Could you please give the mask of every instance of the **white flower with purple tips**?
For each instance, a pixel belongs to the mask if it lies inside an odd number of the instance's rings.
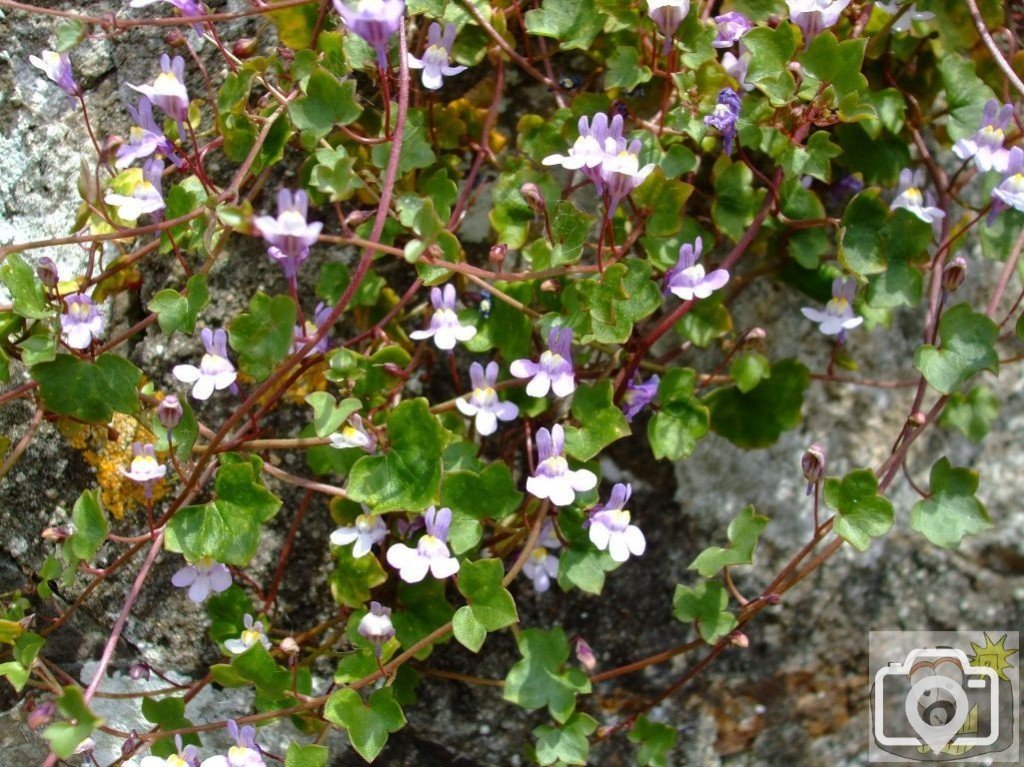
[[[348,30],[363,38],[376,51],[378,66],[383,69],[388,66],[387,58],[389,41],[398,30],[401,24],[405,9],[404,0],[358,0],[354,8],[342,0],[333,0],[335,8],[342,17]]]
[[[479,363],[474,362],[470,367],[470,374],[473,390],[468,396],[458,398],[455,403],[459,411],[468,417],[475,417],[475,428],[480,435],[488,436],[497,430],[498,421],[512,421],[518,416],[518,406],[513,403],[500,401],[494,388],[498,373],[498,363],[491,361],[485,370]]]
[[[431,302],[434,308],[428,329],[410,332],[410,338],[414,340],[432,339],[437,347],[442,350],[448,351],[453,349],[458,341],[466,342],[476,335],[477,330],[474,326],[461,324],[455,310],[456,302],[456,293],[453,285],[447,284],[444,288],[434,287],[431,291]]]
[[[132,444],[133,458],[128,470],[119,467],[119,471],[128,478],[143,485],[144,492],[147,498],[151,496],[152,486],[166,475],[167,466],[159,462],[156,456],[154,445],[136,442]]]
[[[139,86],[129,84],[129,87],[141,93],[178,124],[180,138],[184,138],[185,134],[184,123],[188,115],[189,97],[184,81],[184,59],[178,55],[172,60],[166,53],[161,56],[161,73],[155,78],[153,83]]]
[[[393,544],[387,551],[387,562],[399,570],[400,578],[408,583],[416,583],[422,581],[429,571],[436,579],[444,579],[453,575],[459,570],[460,564],[450,553],[446,542],[452,515],[450,508],[443,508],[436,510],[432,505],[424,514],[426,533],[419,540],[415,549],[401,543]]]
[[[549,350],[543,352],[538,362],[523,358],[513,361],[510,366],[510,373],[517,378],[531,378],[526,387],[526,392],[529,396],[538,398],[545,397],[550,389],[558,397],[568,397],[575,389],[575,379],[571,351],[573,333],[570,328],[554,327],[549,332]]]
[[[255,741],[255,728],[249,725],[239,728],[235,720],[228,720],[227,727],[230,735],[236,744],[230,748],[226,756],[220,755],[210,757],[203,761],[201,767],[267,767],[261,752]]]
[[[202,603],[212,593],[219,593],[230,587],[232,580],[230,571],[226,565],[215,561],[210,557],[203,557],[194,564],[190,564],[178,570],[172,577],[172,585],[179,588],[189,587],[188,598],[195,603]]]
[[[536,591],[542,593],[549,590],[552,579],[557,578],[559,566],[559,558],[551,552],[561,547],[561,543],[554,532],[552,523],[549,521],[544,524],[536,546],[530,554],[522,569],[523,574],[530,578]]]
[[[743,37],[753,26],[749,19],[741,13],[733,11],[714,17],[717,29],[717,37],[711,44],[716,48],[729,48]]]
[[[835,25],[852,0],[786,0],[791,21],[802,29],[805,41],[809,40],[825,29]]]
[[[241,654],[257,644],[261,644],[268,651],[272,645],[265,632],[262,621],[254,621],[253,616],[247,613],[244,617],[243,627],[240,637],[229,639],[224,642],[225,648],[233,654]]]
[[[143,179],[133,189],[131,195],[122,195],[108,190],[104,198],[105,203],[117,209],[117,216],[125,221],[135,223],[143,214],[160,214],[166,207],[162,192],[162,176],[165,164],[160,159],[153,157],[145,164],[143,170]]]
[[[31,54],[29,60],[31,64],[44,72],[48,78],[67,94],[74,106],[76,98],[83,92],[74,80],[70,59],[67,53],[60,53],[50,50],[43,50],[40,57]]]
[[[293,191],[281,188],[278,193],[277,200],[278,216],[275,218],[269,215],[259,216],[253,220],[253,226],[269,245],[268,255],[280,264],[287,278],[294,279],[300,266],[308,257],[310,247],[317,242],[322,226],[322,222],[308,222],[308,195],[302,190]]]
[[[925,178],[923,169],[913,172],[908,167],[901,172],[898,192],[897,196],[890,205],[891,209],[904,208],[923,221],[933,223],[945,217],[944,211],[933,205],[934,197],[930,192],[922,193],[921,188],[924,184]]]
[[[428,30],[427,45],[422,60],[408,53],[408,66],[413,69],[422,69],[422,84],[426,89],[437,90],[443,86],[443,77],[457,75],[466,70],[466,66],[450,66],[450,57],[456,33],[456,28],[454,24],[447,24],[442,37],[441,26],[435,21]]]
[[[206,350],[198,368],[192,365],[176,365],[172,371],[175,378],[184,383],[193,385],[191,395],[198,400],[207,400],[215,390],[221,390],[231,387],[237,378],[237,370],[227,357],[227,335],[222,328],[215,331],[205,327],[200,333]]]
[[[358,625],[357,632],[374,645],[377,657],[381,655],[382,647],[395,636],[396,632],[390,617],[392,610],[376,601],[371,601],[370,610],[363,616]]]
[[[1024,150],[1016,146],[1011,148],[1008,162],[1007,175],[996,189],[992,193],[994,199],[990,218],[1000,210],[1009,207],[1024,212]]]
[[[642,143],[639,138],[627,143],[625,138],[614,139],[608,138],[605,144],[606,157],[601,166],[601,175],[604,185],[604,195],[607,199],[608,217],[612,214],[622,200],[643,183],[656,167],[652,162],[641,167],[639,160],[639,155],[642,149]]]
[[[181,735],[175,735],[175,743],[177,752],[165,758],[152,755],[144,756],[139,763],[139,767],[199,767],[199,751],[195,745],[183,746]]]
[[[826,305],[825,311],[805,307],[801,309],[802,314],[808,319],[818,324],[821,332],[826,335],[837,335],[841,343],[845,337],[845,331],[857,327],[863,322],[863,318],[855,315],[853,306],[856,290],[856,281],[852,278],[845,281],[840,277],[836,277],[832,285],[832,298]]]
[[[621,563],[627,561],[630,555],[639,556],[645,552],[646,543],[643,533],[637,526],[631,523],[631,514],[625,507],[631,495],[631,486],[627,483],[619,483],[614,485],[608,502],[594,507],[589,516],[589,536],[592,543],[600,550],[607,550],[614,561]]]
[[[357,516],[353,525],[340,527],[331,533],[330,540],[331,544],[337,546],[344,546],[354,543],[352,553],[354,558],[359,558],[369,553],[372,547],[380,543],[387,534],[387,527],[381,517],[362,513]]]
[[[139,100],[137,108],[130,105],[127,108],[135,123],[129,131],[129,141],[117,148],[115,166],[120,169],[126,168],[134,161],[148,157],[158,152],[167,157],[180,169],[185,163],[176,153],[173,145],[154,120],[151,101],[143,95]]]
[[[962,160],[972,159],[980,172],[995,170],[1001,173],[1006,173],[1008,169],[1010,151],[1004,148],[1005,132],[1013,113],[1013,106],[1009,104],[1000,105],[999,100],[991,99],[985,104],[981,126],[973,136],[962,138],[953,145],[953,153]]]
[[[67,309],[60,315],[62,340],[69,347],[73,349],[82,350],[89,348],[93,340],[102,335],[105,329],[106,320],[91,297],[83,293],[74,293],[63,298]]]
[[[604,195],[604,181],[600,168],[607,157],[604,146],[617,146],[618,140],[622,139],[623,119],[621,115],[615,115],[610,122],[606,113],[598,113],[591,119],[584,115],[578,121],[579,136],[565,155],[555,153],[546,157],[541,161],[545,166],[559,165],[568,170],[581,170],[595,186],[600,197]]]
[[[341,431],[330,435],[331,446],[337,449],[359,448],[372,453],[376,447],[377,439],[375,435],[364,427],[361,415],[353,414]]]
[[[690,0],[648,0],[648,15],[657,25],[664,36],[663,55],[667,54],[671,48],[672,40],[676,30],[689,13],[690,7]]]
[[[595,488],[597,484],[597,476],[587,469],[571,470],[564,454],[564,428],[559,424],[555,424],[550,431],[545,428],[539,429],[536,436],[538,463],[535,473],[527,479],[526,488],[534,496],[541,499],[548,499],[556,506],[568,506],[574,502],[576,493],[586,492]]]
[[[697,263],[702,253],[702,238],[697,237],[693,245],[687,243],[680,246],[679,259],[676,265],[665,274],[665,294],[670,293],[685,301],[707,298],[715,291],[725,286],[730,278],[727,270],[719,269],[706,273],[703,265]]]

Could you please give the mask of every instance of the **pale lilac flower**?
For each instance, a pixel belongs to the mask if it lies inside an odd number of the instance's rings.
[[[148,157],[157,152],[161,153],[180,169],[185,163],[176,153],[173,145],[153,119],[152,103],[143,95],[139,100],[137,109],[130,104],[127,108],[135,123],[129,131],[129,140],[117,149],[115,166],[120,169],[126,168],[134,161]]]
[[[152,85],[135,86],[129,83],[129,87],[141,93],[178,124],[179,135],[183,140],[186,135],[184,125],[188,115],[189,97],[184,81],[184,59],[177,55],[172,61],[166,53],[161,56],[161,73],[155,79]]]
[[[916,7],[916,3],[912,3],[910,9],[898,20],[892,25],[892,30],[898,33],[907,31],[915,21],[926,21],[934,18],[934,14],[927,11],[918,11]],[[880,0],[876,0],[875,6],[889,14],[894,15],[899,11],[901,3],[894,0],[887,2]]]
[[[319,234],[323,226],[322,222],[307,222],[308,206],[308,197],[305,191],[299,190],[294,193],[286,188],[278,191],[277,202],[278,214],[276,218],[268,215],[260,216],[253,220],[253,226],[269,245],[268,254],[281,265],[286,277],[294,279],[300,266],[308,257],[310,247],[317,242]]]
[[[672,39],[677,28],[688,15],[690,8],[690,0],[648,0],[648,15],[659,28],[665,39],[663,49],[663,55],[667,55],[672,45]]]
[[[741,13],[733,11],[716,16],[714,20],[717,26],[717,37],[711,44],[716,48],[729,48],[743,37],[753,26],[749,19]]]
[[[607,216],[611,216],[620,202],[636,188],[641,185],[656,167],[653,162],[641,167],[639,163],[639,156],[643,144],[638,138],[628,143],[625,138],[609,138],[605,142],[605,158],[600,167],[600,171],[604,190],[603,194],[608,210]]]
[[[208,328],[203,328],[201,335],[206,351],[198,368],[191,365],[176,365],[172,371],[175,378],[186,384],[194,384],[191,393],[196,400],[207,400],[215,390],[222,390],[232,386],[237,378],[237,370],[227,357],[227,335],[223,329],[213,331]]]
[[[174,7],[178,9],[183,17],[191,17],[204,16],[206,11],[194,0],[131,0],[129,6],[133,8],[139,8],[151,5],[157,2],[165,1],[171,3]],[[202,35],[203,32],[201,24],[195,23],[191,26],[197,35]]]
[[[785,0],[788,6],[790,19],[793,23],[800,27],[803,32],[806,42],[825,29],[835,25],[852,0]]]
[[[456,399],[456,405],[460,412],[468,417],[475,417],[475,426],[478,433],[484,437],[497,431],[498,421],[513,421],[518,415],[518,406],[513,403],[500,401],[494,388],[498,373],[498,363],[491,361],[485,370],[479,363],[474,362],[470,367],[470,375],[473,389],[470,395]]]
[[[631,513],[624,508],[631,495],[631,486],[627,483],[614,484],[608,503],[596,506],[591,510],[589,520],[589,536],[592,543],[600,550],[608,550],[613,560],[620,563],[627,561],[630,555],[639,556],[645,552],[646,543],[643,533],[636,525],[631,524]]]
[[[416,548],[412,548],[402,543],[393,544],[387,551],[387,562],[399,570],[400,578],[408,583],[415,583],[423,580],[428,571],[437,579],[443,579],[453,575],[459,570],[460,564],[450,553],[446,542],[452,515],[450,508],[435,509],[432,505],[424,514],[426,534],[420,538]]]
[[[575,378],[571,353],[573,333],[569,327],[552,327],[548,337],[549,349],[542,353],[539,362],[534,362],[525,358],[513,361],[510,366],[510,373],[517,378],[532,378],[526,387],[526,393],[532,397],[545,397],[550,389],[558,397],[568,397],[575,389]]]
[[[730,88],[720,90],[717,103],[711,114],[706,116],[704,120],[705,124],[719,130],[723,137],[725,155],[731,154],[732,143],[736,133],[736,123],[740,114],[740,99],[738,94]]]
[[[172,577],[172,585],[179,588],[189,587],[188,598],[195,603],[202,603],[212,593],[219,593],[230,587],[232,580],[229,569],[223,564],[216,562],[210,557],[203,557],[194,564],[188,565],[178,570]]]
[[[1000,105],[999,100],[991,99],[985,104],[981,126],[975,135],[958,140],[953,147],[954,154],[962,160],[972,159],[980,172],[995,170],[1001,173],[1007,173],[1010,151],[1004,148],[1005,132],[1013,113],[1013,106],[1009,104]]]
[[[664,291],[666,295],[670,293],[685,301],[707,298],[715,291],[725,286],[729,279],[728,270],[716,269],[706,274],[703,265],[697,263],[702,253],[702,238],[697,237],[693,245],[686,243],[679,248],[679,259],[676,265],[666,273]]]
[[[431,291],[431,300],[434,310],[428,329],[411,332],[409,338],[416,340],[433,339],[435,344],[439,349],[448,351],[453,349],[458,341],[466,342],[476,335],[477,329],[470,325],[462,326],[455,311],[456,297],[454,285],[448,284],[442,289],[435,286]]]
[[[364,513],[357,516],[353,525],[340,527],[331,533],[330,540],[331,544],[337,546],[344,546],[354,543],[352,554],[354,558],[360,558],[371,551],[372,546],[380,543],[387,536],[387,527],[381,517]]]
[[[227,756],[219,755],[210,757],[203,761],[201,767],[267,767],[261,752],[255,741],[255,728],[249,725],[239,728],[235,720],[228,720],[227,725],[229,733],[236,744],[229,749]]]
[[[527,491],[539,499],[549,499],[556,506],[568,506],[574,502],[576,493],[592,490],[597,484],[597,476],[587,469],[571,470],[564,454],[564,428],[559,424],[555,424],[550,431],[545,428],[539,429],[536,436],[538,463],[535,474],[528,478],[526,483]]]
[[[66,311],[60,315],[62,341],[72,349],[83,350],[89,348],[93,340],[104,333],[106,320],[91,297],[83,293],[75,293],[65,297]]]
[[[596,668],[597,662],[597,658],[588,642],[581,636],[576,635],[573,642],[576,658],[587,671],[592,671]]]
[[[542,593],[549,590],[552,579],[557,578],[559,565],[559,558],[551,552],[561,547],[561,543],[554,532],[552,523],[549,521],[544,524],[536,546],[524,564],[522,570],[523,574],[530,578],[536,591]]]
[[[353,448],[360,448],[371,454],[374,450],[378,441],[375,435],[364,427],[361,415],[353,414],[339,433],[330,435],[331,446],[338,449]]]
[[[198,748],[193,745],[183,746],[181,735],[175,735],[175,741],[177,753],[164,758],[151,755],[142,758],[139,767],[200,767]]]
[[[225,648],[233,654],[241,654],[258,643],[268,650],[273,646],[265,632],[262,621],[254,621],[253,616],[247,613],[244,617],[244,628],[239,638],[228,639],[224,643]]]
[[[638,376],[637,381],[632,381],[628,384],[621,401],[621,407],[628,422],[632,422],[633,418],[645,407],[653,401],[657,394],[660,378],[655,374],[645,381],[640,381]]]
[[[617,113],[610,121],[606,113],[597,113],[591,120],[585,115],[580,118],[578,124],[579,136],[566,155],[554,154],[546,157],[541,161],[545,166],[558,165],[568,170],[581,170],[595,186],[599,196],[604,196],[605,184],[601,168],[608,155],[606,147],[615,148],[623,137],[623,117]]]
[[[374,645],[377,656],[380,657],[383,645],[392,639],[396,633],[390,617],[392,610],[376,601],[371,601],[369,610],[360,621],[357,628],[357,632]]]
[[[456,28],[454,24],[447,25],[442,36],[440,24],[433,22],[428,31],[427,45],[422,60],[409,53],[407,60],[409,68],[423,70],[422,79],[423,86],[428,89],[435,90],[440,89],[443,84],[443,76],[452,76],[457,75],[466,70],[467,66],[450,66],[450,57],[456,33]]]
[[[162,177],[164,166],[163,161],[155,157],[148,160],[143,169],[143,180],[135,186],[130,195],[121,195],[108,190],[104,198],[107,204],[117,209],[117,216],[125,221],[136,222],[139,217],[145,214],[153,214],[157,218],[162,218],[162,212],[166,206],[162,193]]]
[[[142,484],[147,498],[151,496],[152,486],[166,475],[167,466],[159,462],[156,456],[154,445],[135,442],[132,446],[134,456],[128,470],[119,467],[119,471],[125,476],[134,481]]]
[[[1016,146],[1011,148],[1008,161],[1007,175],[1000,184],[992,193],[994,199],[990,218],[1002,209],[1009,207],[1024,212],[1024,150]]]
[[[836,277],[833,282],[832,289],[832,299],[827,303],[824,311],[806,307],[801,309],[802,314],[808,319],[819,324],[819,330],[826,335],[837,335],[840,342],[844,340],[846,330],[857,327],[863,322],[863,318],[855,315],[853,306],[856,290],[856,281],[852,278],[845,281],[840,277]]]
[[[50,50],[41,50],[41,58],[30,54],[29,59],[31,64],[44,72],[46,76],[67,94],[74,106],[77,98],[81,95],[82,91],[75,81],[68,53],[60,53]]]
[[[405,9],[404,0],[359,0],[353,9],[342,0],[333,0],[336,9],[345,22],[347,29],[361,37],[376,50],[379,68],[387,68],[388,45],[391,38],[398,30],[401,24]]]
[[[292,353],[296,353],[317,334],[333,309],[322,302],[318,302],[312,320],[306,319],[303,325],[298,324],[294,325]],[[331,342],[326,334],[307,352],[307,356],[326,352]]]
[[[741,43],[739,58],[730,51],[726,51],[723,55],[721,63],[727,74],[738,82],[741,88],[745,91],[751,91],[756,87],[746,81],[751,55]]]
[[[922,193],[921,188],[924,184],[925,179],[923,170],[912,172],[908,167],[901,172],[898,192],[897,196],[890,205],[891,209],[904,208],[923,221],[933,223],[945,217],[945,213],[940,208],[933,206],[934,196],[930,193]]]

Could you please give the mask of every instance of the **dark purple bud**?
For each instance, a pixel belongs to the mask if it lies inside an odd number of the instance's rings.
[[[55,287],[59,281],[59,274],[57,266],[53,259],[44,256],[37,261],[36,266],[37,275],[42,283],[48,287]]]
[[[811,485],[815,484],[821,481],[824,474],[826,460],[826,456],[824,448],[817,444],[812,444],[806,451],[801,460],[801,466],[804,476]]]
[[[136,680],[148,680],[150,677],[150,667],[145,663],[140,662],[132,665],[128,672],[131,679]]]
[[[775,593],[771,593],[764,597],[765,602],[770,605],[778,605],[781,601],[781,595]]]
[[[166,396],[160,403],[157,408],[157,417],[161,424],[169,431],[173,430],[179,423],[183,415],[183,408],[180,401],[176,395],[171,394]]]
[[[247,59],[254,55],[257,49],[257,44],[255,38],[242,38],[233,43],[232,51],[235,56],[240,59]]]
[[[121,750],[122,757],[128,757],[141,747],[142,742],[135,730],[132,730],[122,745]]]
[[[966,278],[967,274],[967,263],[963,257],[957,257],[944,267],[942,278],[942,287],[948,293],[953,293],[962,285]]]
[[[49,724],[53,719],[56,712],[56,704],[52,701],[46,701],[37,705],[28,712],[27,719],[27,723],[30,729],[37,730]]]
[[[583,637],[577,636],[574,640],[576,658],[587,671],[593,671],[597,664],[597,659],[592,649]]]

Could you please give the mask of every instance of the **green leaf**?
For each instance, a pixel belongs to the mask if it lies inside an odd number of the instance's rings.
[[[363,112],[356,99],[356,81],[352,79],[341,82],[325,69],[317,68],[310,76],[305,87],[305,95],[289,103],[288,110],[293,125],[302,132],[302,140],[304,148],[311,149],[319,139],[325,136],[337,126],[350,124]]]
[[[727,533],[730,543],[729,548],[710,547],[701,552],[688,567],[692,570],[696,570],[702,577],[709,578],[713,576],[723,568],[737,565],[753,563],[753,553],[762,532],[769,521],[768,517],[755,513],[753,505],[748,505],[729,525]]]
[[[165,730],[192,728],[193,724],[185,715],[185,701],[183,697],[168,697],[159,699],[147,697],[142,699],[141,708],[142,715],[148,721],[159,726]],[[174,739],[168,736],[159,739],[152,744],[151,751],[154,755],[165,758],[178,752]],[[201,741],[197,735],[193,733],[182,737],[183,744],[201,745]]]
[[[484,559],[474,562],[464,563],[458,574],[458,589],[467,599],[469,608],[475,620],[487,631],[495,631],[518,622],[518,615],[513,597],[503,586],[504,569],[499,559]]]
[[[475,616],[469,606],[465,606],[456,611],[452,621],[453,627],[453,634],[458,642],[474,653],[478,652],[486,641],[487,630]]]
[[[564,51],[573,49],[588,50],[604,26],[607,16],[597,10],[594,0],[543,0],[541,7],[527,12],[525,17],[526,33],[558,39],[560,49]]]
[[[657,238],[668,237],[678,233],[682,226],[686,203],[694,190],[693,186],[682,181],[668,178],[669,172],[658,166],[650,175],[645,182],[633,193],[632,198],[637,207],[642,209],[646,215],[645,233],[648,237]]]
[[[289,296],[281,295],[271,297],[258,291],[251,300],[248,313],[242,313],[231,322],[228,330],[230,346],[238,353],[240,369],[257,380],[263,380],[269,376],[275,365],[287,357],[293,342],[297,314],[295,304]]]
[[[452,521],[449,531],[448,542],[454,554],[463,554],[478,544],[482,535],[482,520],[499,520],[516,512],[522,501],[524,494],[517,490],[508,466],[505,462],[497,461],[479,471],[446,469],[441,487],[440,505],[452,509]]]
[[[753,173],[747,165],[741,162],[732,163],[723,155],[716,164],[716,171],[722,170],[716,174],[714,183],[715,198],[712,204],[712,213],[716,226],[733,241],[738,241],[752,222],[766,194],[766,190],[762,188],[753,189]]]
[[[58,354],[53,361],[37,364],[31,370],[31,375],[39,384],[40,395],[47,409],[60,415],[68,415],[90,423],[109,423],[114,412],[133,414],[139,412],[138,387],[142,372],[127,360],[110,352],[99,356],[94,364],[66,354]]]
[[[423,110],[410,110],[407,117],[398,166],[398,175],[402,176],[412,170],[430,167],[435,161],[435,155],[428,140],[425,125],[426,119]],[[371,158],[374,165],[382,169],[387,166],[393,147],[393,141],[375,144],[371,150]]]
[[[354,170],[356,159],[348,155],[343,145],[335,148],[321,148],[316,151],[317,164],[313,168],[310,180],[313,187],[326,195],[331,202],[345,201],[352,197],[354,191],[364,187],[363,182]]]
[[[377,558],[370,553],[357,558],[352,555],[353,546],[347,545],[335,549],[336,565],[328,579],[332,596],[337,603],[353,608],[362,607],[371,597],[371,590],[387,581],[387,575]]]
[[[197,274],[189,279],[186,287],[187,295],[183,295],[172,289],[166,289],[159,292],[153,297],[147,306],[148,310],[156,313],[161,330],[167,335],[179,332],[191,336],[194,332],[199,312],[210,302],[206,276],[202,274]]]
[[[86,704],[82,690],[76,686],[70,685],[63,688],[63,694],[56,701],[59,713],[69,721],[52,723],[43,732],[44,738],[48,741],[53,752],[63,759],[69,758],[80,744],[105,721],[91,712]]]
[[[564,305],[572,327],[581,343],[624,343],[632,334],[634,324],[652,314],[662,303],[661,291],[651,277],[652,267],[648,262],[637,259],[627,259],[606,268],[602,279],[598,277],[576,281],[564,296]]]
[[[761,90],[769,99],[773,106],[784,106],[792,98],[796,87],[794,78],[788,67],[797,49],[798,36],[796,27],[789,23],[780,23],[776,29],[765,27],[756,27],[743,36],[743,46],[752,53],[747,72],[746,81]]]
[[[367,761],[371,762],[377,757],[386,744],[390,733],[396,732],[406,725],[406,720],[401,708],[394,699],[393,688],[386,687],[373,691],[366,705],[357,691],[350,689],[342,689],[333,693],[325,705],[324,717],[337,726],[347,730],[352,747]]]
[[[839,42],[831,31],[827,30],[813,37],[805,51],[797,58],[802,66],[805,77],[818,81],[809,83],[816,92],[820,84],[828,84],[834,86],[835,92],[840,97],[868,88],[868,80],[860,73],[868,38],[863,37]]]
[[[606,573],[619,567],[606,551],[596,550],[590,543],[575,542],[572,547],[561,552],[558,570],[558,584],[565,591],[575,587],[586,593],[600,595],[603,589]]]
[[[770,377],[762,381],[753,389],[745,393],[734,387],[720,388],[704,398],[711,415],[711,428],[738,446],[746,449],[766,447],[774,443],[783,432],[793,428],[800,422],[804,393],[810,381],[808,369],[795,360],[782,360],[772,365]]]
[[[889,207],[879,198],[879,189],[873,188],[863,191],[854,197],[847,206],[842,219],[842,226],[838,235],[839,259],[841,264],[856,273],[864,276],[885,272],[887,263],[884,233],[889,217]]]
[[[55,31],[56,43],[54,50],[60,53],[67,52],[76,47],[85,37],[90,28],[80,20],[75,18],[65,20],[57,26]]]
[[[507,676],[503,694],[505,699],[526,709],[531,710],[547,706],[552,716],[560,723],[566,723],[575,709],[576,694],[591,692],[591,682],[579,668],[564,668],[571,651],[564,629],[555,628],[550,631],[532,628],[522,631],[516,642],[522,659],[512,666]]]
[[[336,304],[345,292],[351,281],[349,269],[345,264],[338,262],[329,262],[322,267],[315,288],[315,292],[318,297],[331,304]],[[370,270],[354,292],[349,303],[349,307],[372,307],[378,303],[381,291],[386,285],[384,278]]]
[[[581,211],[569,200],[555,202],[550,208],[551,228],[553,237],[550,266],[557,267],[573,263],[579,260],[583,252],[583,247],[589,236],[595,217]]]
[[[640,745],[637,755],[637,767],[668,767],[668,757],[677,740],[677,731],[669,725],[653,722],[645,715],[641,715],[631,729],[627,739]]]
[[[885,271],[872,277],[869,281],[867,300],[870,307],[881,309],[903,306],[916,306],[921,298],[923,281],[920,267],[928,262],[928,251],[933,235],[932,226],[905,210],[899,209],[890,220],[884,233],[888,262],[888,266]]]
[[[741,393],[747,393],[756,387],[761,381],[770,376],[771,372],[771,365],[767,358],[757,352],[745,352],[737,356],[730,367],[730,375],[734,381],[737,388]]]
[[[285,767],[327,767],[329,755],[328,747],[317,745],[303,745],[293,742],[289,746],[285,758]]]
[[[292,675],[288,670],[277,664],[267,649],[260,643],[256,643],[240,654],[234,656],[231,660],[230,667],[238,676],[254,685],[259,693],[272,698],[280,698],[285,691],[291,688]]]
[[[985,436],[998,416],[999,408],[999,400],[986,386],[977,386],[966,395],[958,393],[951,395],[939,420],[940,425],[958,429],[973,442],[980,442]]]
[[[536,728],[533,733],[537,740],[536,753],[539,764],[543,766],[555,764],[566,765],[586,765],[589,754],[589,746],[588,737],[597,729],[597,721],[585,713],[576,713],[561,727],[546,725]]]
[[[74,532],[65,540],[64,549],[73,555],[73,560],[89,560],[95,555],[100,546],[106,539],[108,531],[108,523],[102,507],[101,491],[97,489],[84,491],[75,502],[72,513]]]
[[[14,253],[7,256],[0,268],[0,280],[6,288],[11,297],[14,313],[29,319],[43,319],[51,316],[55,312],[47,306],[42,283],[37,279],[34,269],[19,255]]]
[[[703,581],[694,589],[677,584],[673,598],[673,616],[682,623],[695,622],[701,637],[707,644],[713,644],[734,630],[738,624],[735,616],[726,610],[728,603],[728,594],[724,586],[716,581]]]
[[[973,61],[969,58],[959,56],[954,53],[939,58],[938,67],[946,92],[946,101],[949,111],[947,129],[951,142],[974,135],[981,121],[983,109],[986,102],[994,97],[994,91],[976,75]]]
[[[877,479],[871,469],[859,469],[848,474],[841,480],[831,477],[826,479],[824,489],[825,504],[839,512],[833,530],[860,551],[867,550],[871,538],[883,535],[891,528],[894,516],[892,504],[885,498],[877,494]]]
[[[914,365],[932,387],[945,394],[950,394],[975,374],[985,369],[998,374],[999,358],[994,348],[999,335],[999,327],[985,315],[974,312],[967,303],[957,305],[943,313],[939,326],[941,342],[939,349],[927,344],[919,347],[915,354]]]
[[[279,42],[295,51],[311,47],[318,14],[317,6],[310,4],[304,4],[270,12],[267,14],[276,28]]]
[[[416,584],[398,583],[398,603],[401,607],[392,616],[397,638],[403,647],[410,647],[452,619],[455,611],[445,597],[445,582],[431,578]],[[415,655],[420,659],[426,658],[432,651],[434,645],[428,645]]]
[[[210,595],[205,603],[206,611],[210,619],[209,635],[214,642],[222,642],[239,636],[240,629],[244,624],[244,614],[254,615],[258,612],[252,601],[246,593],[240,586],[233,584],[223,592]]]
[[[653,454],[658,459],[667,458],[672,461],[678,461],[692,454],[697,444],[709,431],[709,409],[693,395],[696,379],[695,371],[689,369],[671,368],[660,380],[658,390],[658,400],[661,406],[648,423],[647,433]]]
[[[605,83],[605,88],[621,88],[627,90],[632,90],[638,85],[648,82],[652,78],[652,73],[649,67],[640,63],[640,55],[637,49],[631,46],[617,46],[616,51],[606,62]]]
[[[334,433],[346,420],[351,415],[363,408],[360,400],[351,397],[344,399],[341,403],[337,403],[332,395],[326,392],[315,392],[306,396],[305,401],[314,409],[314,419],[313,424],[317,437],[324,437]]]
[[[221,563],[239,565],[246,565],[258,549],[263,524],[273,517],[280,507],[281,501],[263,486],[261,475],[263,463],[259,457],[252,456],[248,459],[232,452],[221,455],[221,463],[215,479],[215,499],[201,506],[189,506],[181,509],[172,517],[166,528],[165,546],[167,550],[182,553],[191,563],[208,556]]]
[[[630,428],[621,409],[613,401],[613,384],[610,378],[592,385],[582,384],[577,387],[573,396],[572,409],[573,418],[579,423],[579,427],[570,426],[565,429],[566,452],[571,456],[581,461],[588,461],[598,455],[607,445],[630,434]]]
[[[952,466],[947,458],[943,457],[932,468],[930,478],[930,496],[915,504],[911,512],[910,527],[923,535],[936,546],[955,549],[966,535],[976,534],[991,526],[991,520],[984,506],[975,496],[979,484],[978,473],[966,468]]]

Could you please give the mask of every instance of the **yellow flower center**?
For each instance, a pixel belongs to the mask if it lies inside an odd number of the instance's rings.
[[[538,546],[531,553],[531,558],[539,562],[545,560],[548,555],[548,551],[546,548]]]
[[[188,767],[186,761],[176,754],[173,754],[166,758],[166,767]]]
[[[261,632],[254,629],[244,629],[241,635],[241,640],[245,645],[250,647],[260,642]]]
[[[909,201],[914,205],[920,205],[923,201],[923,195],[919,189],[913,187],[907,189],[904,194]]]
[[[180,82],[173,72],[163,72],[157,76],[154,82],[154,86],[158,88],[176,88],[180,86]]]
[[[91,315],[92,308],[89,304],[76,302],[70,303],[69,310],[69,314],[76,319],[81,320],[87,319]]]

